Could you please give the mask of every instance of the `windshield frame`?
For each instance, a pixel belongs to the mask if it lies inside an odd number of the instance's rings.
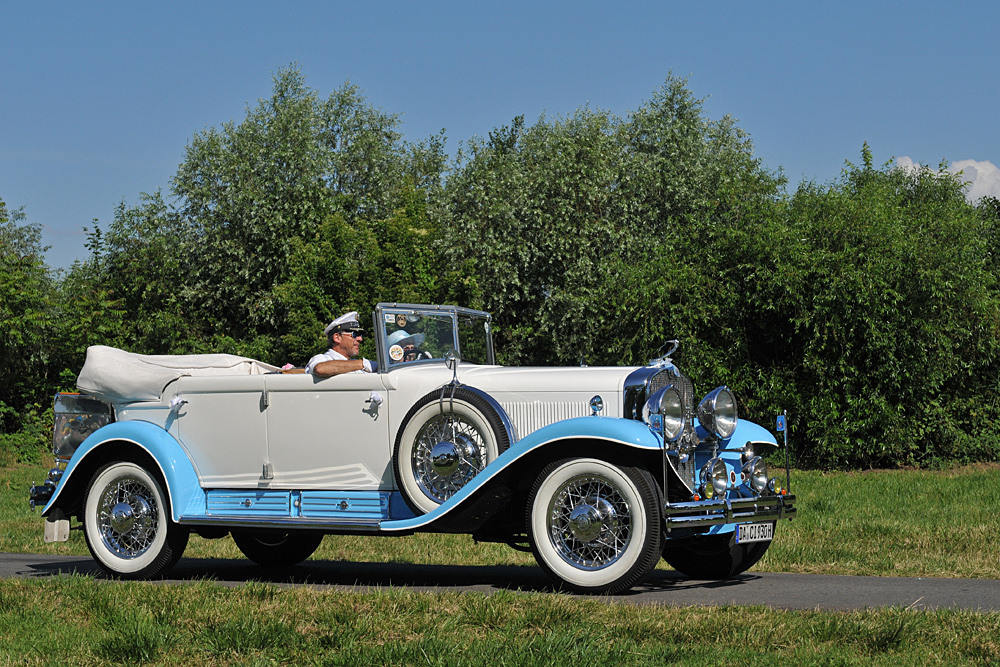
[[[386,373],[402,368],[425,364],[444,364],[444,358],[436,358],[405,362],[390,362],[386,328],[386,324],[395,322],[397,316],[432,317],[436,319],[447,318],[451,320],[452,342],[453,348],[463,357],[460,339],[460,319],[465,318],[481,321],[485,335],[486,355],[485,365],[495,365],[495,356],[492,338],[492,317],[488,312],[450,305],[413,304],[390,302],[379,302],[373,315],[373,324],[377,345],[378,368],[380,372]]]

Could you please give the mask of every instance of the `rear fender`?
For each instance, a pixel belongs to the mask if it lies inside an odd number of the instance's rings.
[[[63,497],[63,492],[72,493],[81,488],[85,489],[93,470],[95,460],[107,458],[109,448],[118,447],[125,443],[135,446],[147,453],[157,465],[162,478],[166,482],[172,518],[177,521],[181,515],[204,514],[205,498],[195,469],[180,443],[160,426],[144,421],[125,421],[108,424],[94,432],[77,448],[69,462],[52,497],[42,512],[42,516],[46,516],[55,508],[65,504],[71,504],[80,499]],[[116,460],[116,456],[112,453],[111,460]]]

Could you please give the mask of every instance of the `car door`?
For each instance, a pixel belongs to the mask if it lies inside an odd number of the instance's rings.
[[[187,451],[200,477],[202,486],[206,488],[256,488],[267,485],[263,469],[267,461],[266,423],[263,403],[265,375],[182,377],[177,381],[174,391],[175,400],[180,401],[175,420],[179,439]]]
[[[359,490],[387,490],[392,488],[391,443],[389,439],[389,395],[378,373],[349,373],[326,378],[318,378],[308,374],[267,376],[267,447],[272,476],[271,488]]]

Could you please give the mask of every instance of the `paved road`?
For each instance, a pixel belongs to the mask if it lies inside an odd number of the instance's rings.
[[[898,606],[924,609],[949,608],[991,611],[1000,610],[1000,580],[984,580],[842,576],[752,572],[724,582],[691,580],[671,571],[656,570],[639,588],[614,598],[622,602],[650,605],[762,605],[782,609],[850,610],[871,607]],[[225,585],[237,585],[253,580],[285,585],[306,585],[354,590],[400,587],[421,591],[470,591],[489,592],[503,589],[549,591],[545,577],[539,568],[530,566],[452,566],[310,561],[292,568],[263,569],[244,559],[182,559],[163,581],[167,584],[209,578]],[[0,578],[22,577],[41,578],[74,572],[101,577],[101,571],[88,557],[11,554],[0,554]]]

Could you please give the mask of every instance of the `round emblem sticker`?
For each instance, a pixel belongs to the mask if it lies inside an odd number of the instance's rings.
[[[402,346],[397,344],[390,347],[389,352],[390,358],[394,361],[399,361],[403,359],[404,353]]]
[[[407,323],[407,319],[406,315],[402,314],[398,314],[396,317],[396,322],[399,327],[405,327]]]

